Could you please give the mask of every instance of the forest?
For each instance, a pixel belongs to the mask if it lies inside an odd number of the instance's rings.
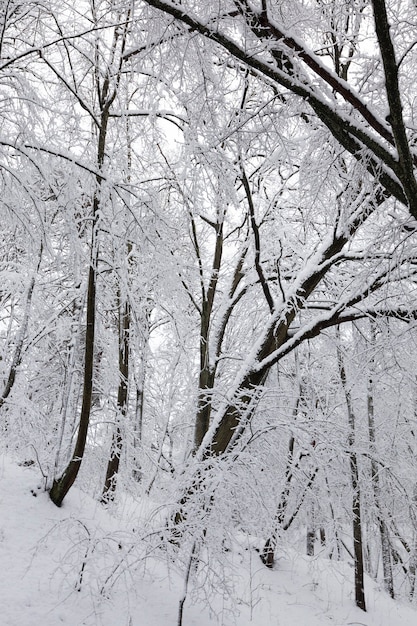
[[[75,486],[109,512],[126,496],[146,506],[149,513],[127,538],[129,559],[116,551],[105,575],[109,589],[120,573],[158,552],[174,560],[185,581],[177,622],[181,625],[184,602],[193,584],[207,596],[227,583],[225,564],[238,536],[250,537],[259,567],[278,570],[281,555],[290,544],[306,555],[351,564],[352,603],[367,611],[366,575],[394,599],[417,605],[417,299],[417,4],[411,0],[108,0],[3,0],[0,4],[0,248],[0,427],[2,452],[37,471],[48,499],[60,509]]]

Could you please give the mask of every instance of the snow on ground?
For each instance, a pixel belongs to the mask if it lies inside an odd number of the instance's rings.
[[[130,503],[124,520],[113,517],[99,504],[75,488],[70,492],[61,509],[56,508],[42,489],[38,471],[32,467],[23,467],[4,456],[0,461],[0,620],[2,626],[158,626],[173,626],[177,625],[178,605],[183,589],[183,577],[162,558],[149,555],[144,559],[145,550],[134,552],[131,541],[134,512]],[[352,597],[352,571],[348,564],[335,563],[321,558],[306,558],[289,551],[280,558],[275,570],[269,571],[260,562],[259,557],[246,538],[241,537],[227,558],[229,563],[225,570],[225,580],[235,585],[236,601],[228,604],[220,595],[210,598],[210,607],[203,600],[203,593],[189,595],[184,605],[183,626],[233,625],[246,626],[413,626],[417,623],[417,612],[409,606],[393,601],[372,582],[367,580],[368,613],[364,613],[355,607]]]

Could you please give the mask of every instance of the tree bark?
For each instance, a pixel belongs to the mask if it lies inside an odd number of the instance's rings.
[[[368,381],[367,399],[368,425],[368,429],[371,459],[371,476],[373,489],[373,493],[377,511],[379,532],[381,542],[382,560],[384,587],[391,597],[394,598],[394,587],[389,530],[383,515],[382,496],[382,490],[380,482],[380,474],[378,466],[376,462],[376,437],[374,407],[374,383],[373,378],[375,370],[375,360],[372,355],[370,362],[370,370]],[[371,321],[371,350],[375,348],[376,335],[374,323],[375,322]]]
[[[340,378],[345,397],[348,415],[349,434],[348,436],[349,456],[350,474],[352,490],[352,514],[353,536],[355,600],[357,607],[366,612],[366,607],[364,587],[364,563],[362,535],[361,499],[358,461],[355,449],[356,420],[350,390],[348,386],[346,373],[342,351],[340,332],[337,327],[337,358]]]
[[[90,254],[90,263],[88,275],[86,319],[86,335],[84,357],[83,386],[82,403],[77,438],[72,458],[60,477],[54,479],[50,492],[50,499],[60,508],[65,497],[74,483],[80,468],[86,446],[93,395],[94,352],[95,340],[96,312],[96,292],[98,249],[98,224],[100,208],[100,192],[102,181],[101,175],[96,175],[96,190],[93,198],[91,243]],[[112,101],[110,97],[102,112],[97,151],[97,161],[100,171],[104,163],[107,132],[109,117],[109,109]],[[104,101],[108,98],[108,84],[105,80],[102,92],[102,97]]]
[[[307,556],[314,556],[315,548],[315,543],[316,533],[315,528],[309,525],[307,528],[306,539],[306,552]]]
[[[122,305],[120,294],[119,295],[119,380],[117,403],[117,416],[115,428],[112,438],[110,457],[108,462],[105,480],[101,499],[102,503],[107,503],[114,499],[117,477],[119,471],[120,459],[123,444],[122,429],[120,425],[120,419],[125,419],[127,414],[128,404],[129,360],[130,342],[130,307],[127,300]]]
[[[82,461],[86,444],[88,431],[92,397],[94,357],[95,321],[96,295],[96,262],[94,254],[91,260],[88,274],[86,335],[84,359],[84,375],[82,405],[76,443],[72,457],[68,465],[62,474],[58,479],[54,479],[52,487],[50,491],[50,497],[56,506],[60,507],[65,497],[75,481]],[[95,247],[95,236],[93,233],[92,240],[92,252],[94,253]]]
[[[94,351],[95,339],[96,309],[96,287],[98,272],[98,229],[101,210],[101,194],[103,190],[103,183],[102,172],[106,156],[106,147],[111,107],[116,97],[123,67],[124,53],[127,34],[130,22],[130,8],[126,12],[126,20],[123,27],[114,27],[113,32],[113,38],[109,50],[107,66],[103,75],[97,66],[93,68],[95,72],[95,87],[97,91],[100,113],[98,120],[93,116],[93,120],[98,130],[96,163],[97,167],[96,184],[92,209],[92,227],[89,271],[88,276],[86,324],[86,337],[84,359],[83,392],[79,426],[74,452],[68,465],[60,477],[54,480],[50,493],[51,500],[58,506],[62,505],[63,500],[75,481],[80,468],[86,446],[93,396]],[[97,49],[96,61],[101,57]],[[116,55],[119,48],[120,55]]]
[[[282,527],[284,522],[284,518],[287,507],[291,484],[293,477],[293,469],[294,447],[295,441],[293,436],[291,435],[289,442],[285,475],[285,481],[274,520],[274,527],[272,532],[265,543],[260,555],[262,562],[269,568],[273,568],[275,561],[275,553],[279,532]],[[294,411],[296,413],[298,405],[298,399]]]
[[[212,397],[212,393],[215,380],[215,371],[210,362],[210,329],[212,312],[216,293],[223,250],[223,222],[218,222],[215,226],[216,236],[216,240],[211,273],[209,284],[207,290],[205,289],[202,272],[202,266],[199,247],[197,243],[195,227],[193,228],[195,247],[200,267],[200,278],[201,282],[202,300],[200,316],[200,363],[199,386],[197,412],[195,425],[194,440],[194,451],[198,450],[208,430],[211,416]]]

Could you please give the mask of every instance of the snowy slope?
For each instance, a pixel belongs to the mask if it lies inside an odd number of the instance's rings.
[[[42,490],[37,469],[21,467],[6,457],[0,463],[0,623],[4,626],[56,626],[63,624],[74,626],[176,626],[178,613],[178,605],[183,589],[182,577],[160,557],[149,555],[146,561],[124,547],[131,524],[132,510],[128,512],[129,519],[115,519],[98,504],[77,489],[72,490],[61,509],[57,509]],[[317,558],[300,557],[290,551],[279,560],[276,570],[270,571],[263,567],[256,552],[242,539],[229,558],[230,569],[226,576],[234,586],[237,601],[229,603],[219,596],[210,597],[210,607],[203,601],[204,591],[190,594],[184,604],[183,626],[218,624],[246,626],[349,626],[416,626],[417,612],[412,608],[393,601],[368,580],[367,589],[368,613],[364,613],[355,607],[352,598],[352,572],[350,566]]]

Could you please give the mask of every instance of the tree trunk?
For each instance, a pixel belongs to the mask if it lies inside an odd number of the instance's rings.
[[[314,528],[309,526],[307,527],[306,540],[306,552],[307,556],[314,556],[315,548],[315,541],[316,533]]]
[[[309,519],[306,532],[306,556],[314,556],[315,548],[316,530],[315,526],[315,522],[314,503],[312,503],[310,512],[309,513]]]
[[[74,300],[72,314],[73,323],[71,325],[71,334],[68,349],[68,354],[65,366],[65,375],[62,387],[62,395],[60,415],[60,425],[57,440],[58,441],[54,465],[54,477],[58,474],[60,465],[63,445],[64,435],[67,428],[67,418],[70,413],[74,414],[74,406],[75,402],[72,396],[74,381],[77,371],[76,364],[77,360],[78,344],[80,333],[82,310],[82,305],[78,297]],[[71,424],[72,435],[75,429],[75,424]]]
[[[350,457],[351,478],[353,493],[352,503],[353,525],[354,558],[355,562],[355,597],[356,605],[365,612],[366,606],[364,588],[364,566],[363,553],[361,517],[361,507],[360,494],[358,466],[356,453],[351,452]]]
[[[77,438],[75,448],[71,460],[59,479],[54,479],[52,487],[50,491],[50,497],[56,506],[60,507],[65,497],[72,486],[77,476],[83,457],[87,439],[92,397],[94,354],[95,324],[96,292],[96,271],[95,248],[94,242],[95,238],[95,225],[93,226],[92,247],[92,255],[88,278],[87,303],[87,313],[86,334],[84,368],[84,378],[82,404]]]
[[[56,506],[60,507],[66,495],[74,483],[80,468],[86,446],[93,395],[94,352],[95,340],[96,308],[96,289],[98,252],[97,229],[100,210],[100,193],[102,181],[101,175],[96,174],[96,189],[93,200],[90,263],[88,274],[86,323],[86,335],[84,357],[83,388],[82,403],[77,437],[74,451],[71,460],[60,477],[54,479],[50,493],[50,497]],[[97,160],[98,170],[102,168],[104,162],[109,110],[112,101],[110,98],[102,110],[97,152]],[[102,101],[107,102],[109,82],[104,81],[102,92]]]
[[[202,261],[198,244],[193,220],[192,220],[194,239],[194,244],[200,268],[200,273],[202,300],[200,318],[200,365],[198,399],[197,411],[194,435],[194,453],[198,450],[209,428],[211,414],[212,400],[212,392],[215,380],[215,370],[211,368],[210,359],[210,327],[213,308],[217,287],[222,258],[223,248],[223,226],[222,222],[218,222],[215,226],[216,234],[216,241],[209,284],[206,291],[203,279],[202,272]]]
[[[367,407],[368,411],[368,429],[371,459],[371,474],[374,498],[377,510],[379,531],[381,544],[384,587],[391,597],[394,598],[394,588],[389,531],[383,515],[382,498],[382,493],[379,470],[375,460],[376,456],[376,443],[374,405],[374,388],[373,375],[375,368],[374,358],[372,357],[370,363],[371,370],[368,380]],[[371,350],[375,345],[375,326],[371,320]]]
[[[142,478],[141,460],[139,459],[140,445],[142,441],[143,425],[144,395],[144,377],[142,377],[140,381],[136,381],[135,415],[133,429],[133,460],[132,477],[136,482],[140,482]]]
[[[285,483],[280,498],[274,520],[274,527],[270,536],[265,543],[260,556],[263,563],[269,568],[273,567],[275,560],[275,552],[279,533],[284,521],[284,517],[287,506],[290,490],[291,482],[293,478],[293,469],[294,447],[295,441],[293,435],[291,435],[289,442],[286,468],[285,473]],[[296,407],[294,410],[296,413],[299,399],[297,399]]]
[[[337,358],[340,378],[346,401],[348,415],[349,433],[348,437],[349,455],[350,474],[352,490],[352,513],[354,564],[354,572],[355,600],[357,606],[364,611],[366,611],[366,607],[364,587],[364,564],[362,538],[361,513],[361,500],[358,462],[355,447],[356,416],[355,415],[350,390],[347,384],[347,380],[343,357],[339,328],[337,326]]]
[[[119,467],[123,441],[119,419],[126,419],[128,404],[129,358],[130,342],[130,307],[127,300],[122,306],[120,295],[119,295],[119,380],[117,404],[117,420],[112,439],[110,457],[108,463],[101,501],[105,503],[113,501]]]

